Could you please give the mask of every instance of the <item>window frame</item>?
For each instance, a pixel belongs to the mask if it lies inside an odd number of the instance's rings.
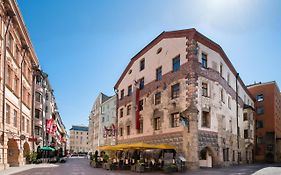
[[[180,94],[180,83],[177,83],[171,86],[171,98],[174,99],[179,98]]]
[[[177,56],[172,59],[172,72],[176,72],[180,70],[180,55]]]
[[[207,54],[206,53],[202,53],[201,56],[201,66],[206,69],[208,68],[208,60],[207,62],[208,58],[207,60]]]
[[[162,79],[162,66],[161,66],[157,68],[156,71],[156,81],[161,81]]]

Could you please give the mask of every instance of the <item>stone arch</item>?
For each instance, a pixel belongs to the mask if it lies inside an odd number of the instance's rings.
[[[217,165],[218,165],[218,158],[216,154],[215,155],[216,151],[210,146],[206,146],[202,148],[199,152],[199,161],[200,167],[213,167]]]
[[[29,142],[25,142],[23,146],[23,156],[26,157],[28,157],[26,156],[30,154],[30,147],[28,143]]]
[[[8,146],[7,153],[8,154],[7,157],[7,161],[10,166],[19,166],[19,150],[18,145],[15,139],[9,139],[7,145]]]

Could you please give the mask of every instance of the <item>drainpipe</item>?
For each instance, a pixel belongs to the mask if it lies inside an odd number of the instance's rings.
[[[3,132],[2,136],[3,144],[2,151],[3,156],[2,158],[4,163],[4,156],[5,158],[4,150],[5,132],[5,105],[6,107],[5,102],[6,95],[5,97],[6,81],[6,58],[7,40],[7,36],[10,24],[12,20],[15,15],[15,14],[12,10],[8,10],[6,14],[8,17],[8,23],[5,31],[3,45],[3,66],[4,64],[3,73],[3,89],[2,106],[2,120]]]
[[[239,129],[239,123],[238,125],[239,120],[238,117],[239,119],[238,108],[238,83],[239,73],[237,73],[236,76],[236,111],[237,127],[237,147],[238,161],[238,165],[240,164],[240,160],[239,160],[241,155],[240,154],[239,148],[240,149],[239,139],[240,135],[239,137],[240,134]]]
[[[116,129],[115,135],[116,139],[115,137],[115,143],[117,146],[118,142],[118,130],[119,132],[118,123],[118,109],[119,103],[118,99],[119,101],[118,94],[118,90],[114,88],[114,91],[116,95],[116,122],[115,131]]]
[[[22,69],[24,61],[26,54],[26,53],[28,50],[29,49],[27,45],[24,44],[22,47],[22,48],[24,51],[22,59],[20,66],[21,73],[20,74],[20,85],[21,83],[20,92],[20,135],[22,135],[22,109],[23,93],[23,77],[22,79],[23,74]],[[22,141],[20,138],[20,146],[22,149],[21,144],[22,146]]]
[[[32,75],[33,73],[32,78],[32,117],[31,115],[32,122],[32,130],[33,146],[33,151],[35,151],[35,125],[34,121],[35,113],[35,83],[37,78],[36,77],[38,69],[38,66],[34,65],[33,64],[32,71]]]

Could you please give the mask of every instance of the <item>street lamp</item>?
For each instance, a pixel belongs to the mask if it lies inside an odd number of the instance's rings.
[[[2,120],[3,132],[2,136],[3,144],[2,150],[3,158],[4,161],[4,155],[5,157],[4,151],[5,133],[5,101],[6,95],[5,97],[6,81],[6,58],[7,40],[7,36],[10,24],[14,16],[16,16],[14,12],[11,10],[7,10],[6,15],[8,17],[8,21],[7,26],[5,30],[3,44],[4,44],[3,49],[3,65],[4,63],[3,72],[3,89],[2,106]]]

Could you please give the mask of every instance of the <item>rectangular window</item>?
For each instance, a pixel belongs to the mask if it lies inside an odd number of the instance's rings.
[[[256,96],[256,100],[259,102],[261,102],[265,99],[264,98],[263,94],[260,94]]]
[[[132,94],[132,85],[128,86],[128,96],[131,96]]]
[[[41,128],[37,126],[35,126],[35,135],[40,136],[41,134]]]
[[[124,117],[123,116],[123,108],[121,108],[120,111],[120,118]]]
[[[228,108],[231,109],[231,99],[232,98],[228,97]]]
[[[37,109],[35,109],[35,118],[40,119],[41,113],[41,111]]]
[[[131,111],[131,105],[128,105],[127,108],[127,115],[130,115]]]
[[[30,133],[30,122],[27,118],[26,122],[27,126],[27,133]]]
[[[173,72],[179,71],[180,69],[180,56],[177,56],[177,57],[173,59]]]
[[[264,114],[264,107],[257,107],[257,114],[260,115]]]
[[[14,127],[17,127],[17,112],[18,111],[14,110],[14,119],[13,124],[14,122]]]
[[[202,54],[202,66],[203,68],[207,68],[207,55],[203,53]]]
[[[223,102],[225,102],[224,99],[224,92],[222,88],[220,94],[221,98],[221,102],[225,103]]]
[[[202,83],[202,96],[207,97],[208,97],[208,84],[206,83]]]
[[[145,66],[145,59],[142,59],[140,62],[140,71],[144,70]]]
[[[40,103],[42,99],[42,95],[40,93],[36,92],[35,95],[35,100]]]
[[[161,103],[161,92],[159,92],[155,94],[155,99],[154,97],[155,105],[157,105]]]
[[[162,66],[156,69],[156,81],[158,81],[162,80]]]
[[[179,96],[180,86],[178,82],[177,84],[173,85],[171,89],[172,91],[171,95],[172,99],[178,98]]]
[[[229,86],[230,84],[230,73],[228,71],[227,76],[227,82]]]
[[[16,94],[18,94],[19,84],[19,80],[15,75],[14,80],[14,85],[13,89]]]
[[[263,137],[257,137],[256,140],[257,145],[258,144],[262,144],[263,142]]]
[[[121,90],[120,99],[122,99],[124,98],[124,89]]]
[[[143,133],[143,121],[144,120],[140,119],[140,127],[138,131],[140,132],[138,133]]]
[[[139,88],[140,90],[144,89],[144,78],[141,78],[139,81]]]
[[[7,38],[7,46],[10,50],[12,52],[13,39],[11,33],[8,33]]]
[[[9,65],[6,73],[7,85],[10,87],[12,87],[12,69],[10,67]]]
[[[220,63],[220,75],[222,78],[223,74],[223,65],[224,64]]]
[[[142,111],[143,109],[143,100],[140,100],[139,103],[139,111]]]
[[[201,126],[203,127],[210,128],[210,113],[205,111],[204,111],[202,113],[202,122]]]
[[[130,135],[130,125],[128,125],[127,128],[127,135]]]
[[[243,121],[247,121],[248,119],[248,114],[247,113],[243,113]]]
[[[120,136],[123,136],[123,128],[121,126],[120,131]]]
[[[179,125],[180,114],[178,113],[173,113],[175,114],[171,114],[171,127],[173,128],[174,127],[178,127]]]
[[[256,128],[258,129],[259,128],[263,128],[263,121],[259,121],[259,119],[256,123]]]
[[[25,117],[23,116],[21,116],[21,130],[24,131],[25,131]]]
[[[7,103],[6,105],[6,123],[9,124],[10,124],[10,107]]]
[[[155,119],[154,117],[154,130],[160,130],[160,126],[161,128],[160,123],[160,117],[156,117]]]
[[[244,130],[244,138],[247,139],[248,139],[249,135],[248,130]]]

